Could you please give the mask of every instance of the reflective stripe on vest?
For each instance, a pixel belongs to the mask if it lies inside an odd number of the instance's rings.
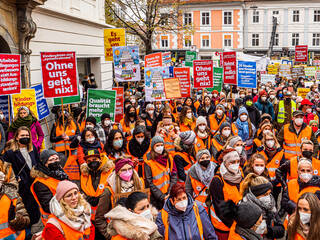
[[[279,108],[278,112],[277,121],[279,123],[284,123],[285,119],[285,107],[284,100],[280,100],[282,101],[279,101]],[[296,104],[292,99],[291,102],[291,116],[292,114],[296,109]]]
[[[275,173],[277,168],[279,168],[280,164],[284,154],[284,152],[282,151],[277,152],[269,162],[269,159],[267,155],[263,149],[262,151],[258,151],[259,154],[263,155],[268,162],[266,166],[266,167],[268,170],[269,175],[272,181],[276,179],[276,173]]]
[[[297,179],[298,177],[298,165],[299,159],[298,157],[294,157],[290,159],[290,175],[288,171],[287,178],[288,180]],[[314,175],[320,175],[320,160],[316,159],[317,158],[312,157],[312,166]]]
[[[298,200],[301,195],[307,192],[316,193],[314,192],[320,191],[320,187],[310,186],[305,188],[300,191],[299,192],[300,188],[298,183],[298,179],[292,179],[287,183],[288,189],[288,191],[289,199],[295,203],[297,203]]]
[[[152,180],[154,185],[163,193],[167,193],[169,189],[170,179],[170,170],[169,165],[170,157],[167,162],[167,166],[166,167],[159,163],[153,160],[148,160],[146,161],[147,165],[151,168],[152,176]],[[147,157],[148,159],[148,155],[147,153]]]

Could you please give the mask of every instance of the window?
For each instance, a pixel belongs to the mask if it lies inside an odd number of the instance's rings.
[[[232,47],[232,36],[230,35],[224,35],[224,47]]]
[[[312,44],[314,46],[320,46],[320,33],[313,33]]]
[[[160,16],[160,25],[164,26],[169,24],[169,14],[167,13],[161,13]]]
[[[300,17],[299,19],[300,15],[300,11],[298,10],[293,10],[293,22],[299,22],[300,21]]]
[[[192,14],[190,13],[184,13],[184,25],[191,25],[192,23]]]
[[[191,47],[192,43],[191,40],[191,36],[185,36],[184,39],[184,46],[187,47]]]
[[[168,36],[161,36],[161,48],[167,48],[168,46]]]
[[[204,35],[203,37],[202,35],[202,47],[206,48],[210,46],[210,42],[209,37],[208,35]]]
[[[202,25],[209,25],[210,23],[210,13],[208,12],[202,12],[202,16],[201,14],[202,18],[202,23],[201,21]]]
[[[254,9],[253,16],[253,23],[259,23],[259,12],[255,10]]]
[[[276,10],[272,12],[272,15],[276,16],[274,15],[279,15],[279,11],[277,10]]]
[[[314,22],[320,22],[320,10],[314,10]]]
[[[275,35],[274,42],[274,46],[279,46],[279,35],[277,32]]]
[[[231,25],[232,23],[232,12],[224,12],[224,20],[223,21],[224,25]]]
[[[252,46],[259,46],[259,34],[252,34]]]
[[[294,46],[299,45],[299,33],[292,33],[292,46]]]

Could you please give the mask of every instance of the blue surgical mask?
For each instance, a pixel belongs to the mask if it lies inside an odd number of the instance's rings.
[[[283,96],[283,94],[281,92],[279,95],[279,98],[282,98]]]
[[[181,112],[182,108],[180,105],[178,108],[177,106],[177,111],[180,112]]]
[[[123,144],[123,140],[121,139],[122,140],[117,140],[113,141],[113,146],[119,148],[121,148]]]

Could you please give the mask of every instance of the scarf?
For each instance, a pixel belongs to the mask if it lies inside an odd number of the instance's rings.
[[[133,138],[129,143],[129,151],[133,156],[138,158],[142,158],[144,154],[148,151],[150,144],[150,142],[149,138],[145,137],[144,141],[141,144],[137,142],[137,141],[134,136]]]
[[[86,141],[82,141],[81,140],[80,145],[83,149],[83,152],[85,152],[90,149],[95,149],[100,150],[98,149],[102,150],[102,147],[100,141],[96,140],[92,143],[90,143]]]
[[[155,157],[155,161],[156,161],[162,165],[164,166],[168,166],[167,165],[168,158],[162,155],[159,155]]]
[[[200,129],[197,133],[197,136],[199,136],[199,138],[203,139],[207,139],[208,138],[208,134],[207,131],[201,132]]]
[[[133,180],[132,180],[128,182],[122,180],[120,181],[121,189],[121,193],[126,193],[135,191],[134,190],[134,185]]]
[[[269,205],[265,205],[262,201],[260,201],[251,191],[249,187],[249,191],[245,196],[244,200],[248,200],[247,201],[255,204],[260,207],[260,208],[263,212],[263,216],[267,216],[269,218],[274,218],[277,212],[276,205],[276,203],[272,195],[270,195],[271,199],[271,203]]]
[[[62,167],[60,169],[53,171],[49,170],[46,166],[41,163],[38,163],[35,167],[35,169],[41,172],[42,172],[48,176],[61,181],[63,180],[67,180],[68,178],[68,176],[64,171]]]
[[[249,137],[249,126],[247,121],[243,122],[242,122],[239,117],[236,121],[236,123],[238,130],[238,136],[240,136],[242,140],[242,141],[246,141]]]
[[[28,116],[24,118],[18,117],[10,126],[8,130],[8,132],[16,132],[16,131],[19,127],[24,126],[28,127],[30,130],[31,125],[38,120],[36,119],[30,114]]]
[[[229,171],[225,166],[223,162],[220,166],[220,172],[224,180],[228,181],[235,184],[239,184],[241,182],[242,178],[241,171],[240,172],[240,168],[236,174],[233,174],[235,173]]]
[[[186,117],[185,118],[183,121],[183,123],[187,126],[191,127],[193,122],[193,119],[190,119]]]
[[[239,234],[239,235],[243,237],[247,240],[261,240],[263,239],[261,235],[258,234],[254,231],[250,229],[245,229],[241,227],[237,224],[235,230],[235,232]]]
[[[202,169],[200,164],[197,162],[195,165],[195,169],[198,177],[202,184],[203,183],[208,189],[209,187],[209,186],[213,177],[214,177],[214,172],[216,168],[217,165],[211,161],[207,168],[208,169],[204,170]]]
[[[50,207],[50,212],[55,215],[58,219],[66,224],[70,227],[78,231],[83,232],[83,231],[91,226],[91,219],[90,221],[91,213],[91,209],[88,203],[84,206],[82,206],[78,205],[78,207],[72,210],[75,216],[72,220],[67,216],[65,214],[62,209],[60,204],[54,196],[50,201],[49,205]]]

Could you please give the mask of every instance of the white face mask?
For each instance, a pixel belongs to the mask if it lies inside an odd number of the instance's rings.
[[[261,235],[264,234],[265,231],[267,227],[266,222],[267,221],[263,220],[260,225],[259,225],[255,231],[256,233]]]
[[[241,115],[240,118],[241,121],[243,122],[247,121],[247,115]]]
[[[94,143],[95,139],[95,137],[91,137],[93,138],[87,138],[86,141],[91,144]]]
[[[3,120],[4,119],[4,115],[2,114],[0,114],[0,120]]]
[[[270,95],[270,99],[272,99],[272,101],[275,97],[275,95]]]
[[[186,116],[188,119],[192,119],[192,113],[187,113]]]
[[[311,218],[311,214],[309,213],[304,213],[300,211],[299,210],[300,220],[304,225],[309,223]]]
[[[219,110],[216,110],[216,114],[219,116],[220,116],[224,113],[223,112],[221,109],[217,109]]]
[[[153,215],[152,217],[151,211],[152,210],[148,209],[144,211],[139,214],[141,216],[152,221],[153,219]]]
[[[104,123],[105,126],[110,126],[111,122],[110,120],[105,120]]]
[[[204,125],[200,126],[197,128],[202,132],[204,132],[206,128],[206,126]]]
[[[213,96],[215,99],[218,95],[217,94],[213,94]]]
[[[175,205],[175,208],[181,211],[185,212],[186,209],[188,204],[188,200],[184,200],[179,202],[178,201]]]
[[[238,146],[234,148],[238,153],[240,156],[241,152],[242,154],[243,148],[242,146]]]
[[[241,93],[240,98],[245,98],[245,96],[246,95],[242,94]]]
[[[154,111],[155,110],[149,110],[148,113],[149,115],[153,115]]]
[[[266,167],[261,167],[255,166],[253,167],[255,174],[256,172],[259,176],[260,175],[264,172],[265,168]]]
[[[303,123],[303,119],[301,118],[297,118],[295,119],[295,123],[297,126],[301,126]]]
[[[238,163],[234,164],[229,165],[228,169],[230,169],[228,170],[234,173],[236,173],[240,170],[239,169],[240,164]]]
[[[159,147],[155,147],[154,150],[156,153],[161,154],[163,153],[164,147],[165,146],[157,146]]]
[[[222,133],[223,136],[228,137],[230,136],[231,132],[231,130],[223,130]]]
[[[91,125],[86,125],[86,128],[88,129],[92,129],[95,128]]]
[[[268,206],[270,206],[271,202],[272,204],[271,197],[269,194],[268,196],[265,196],[258,199],[265,205]]]
[[[266,144],[268,148],[273,148],[275,144],[275,141],[273,140],[268,140],[267,139]]]
[[[311,113],[312,111],[311,107],[310,109],[309,107],[306,111],[307,113]]]
[[[266,134],[272,131],[268,130],[263,130],[263,134]]]
[[[143,138],[136,138],[137,142],[141,144],[144,140],[144,136]]]
[[[266,101],[267,97],[263,96],[265,97],[261,97],[262,102],[263,101]]]
[[[299,176],[302,181],[306,183],[309,182],[313,175],[310,173],[301,173]]]

